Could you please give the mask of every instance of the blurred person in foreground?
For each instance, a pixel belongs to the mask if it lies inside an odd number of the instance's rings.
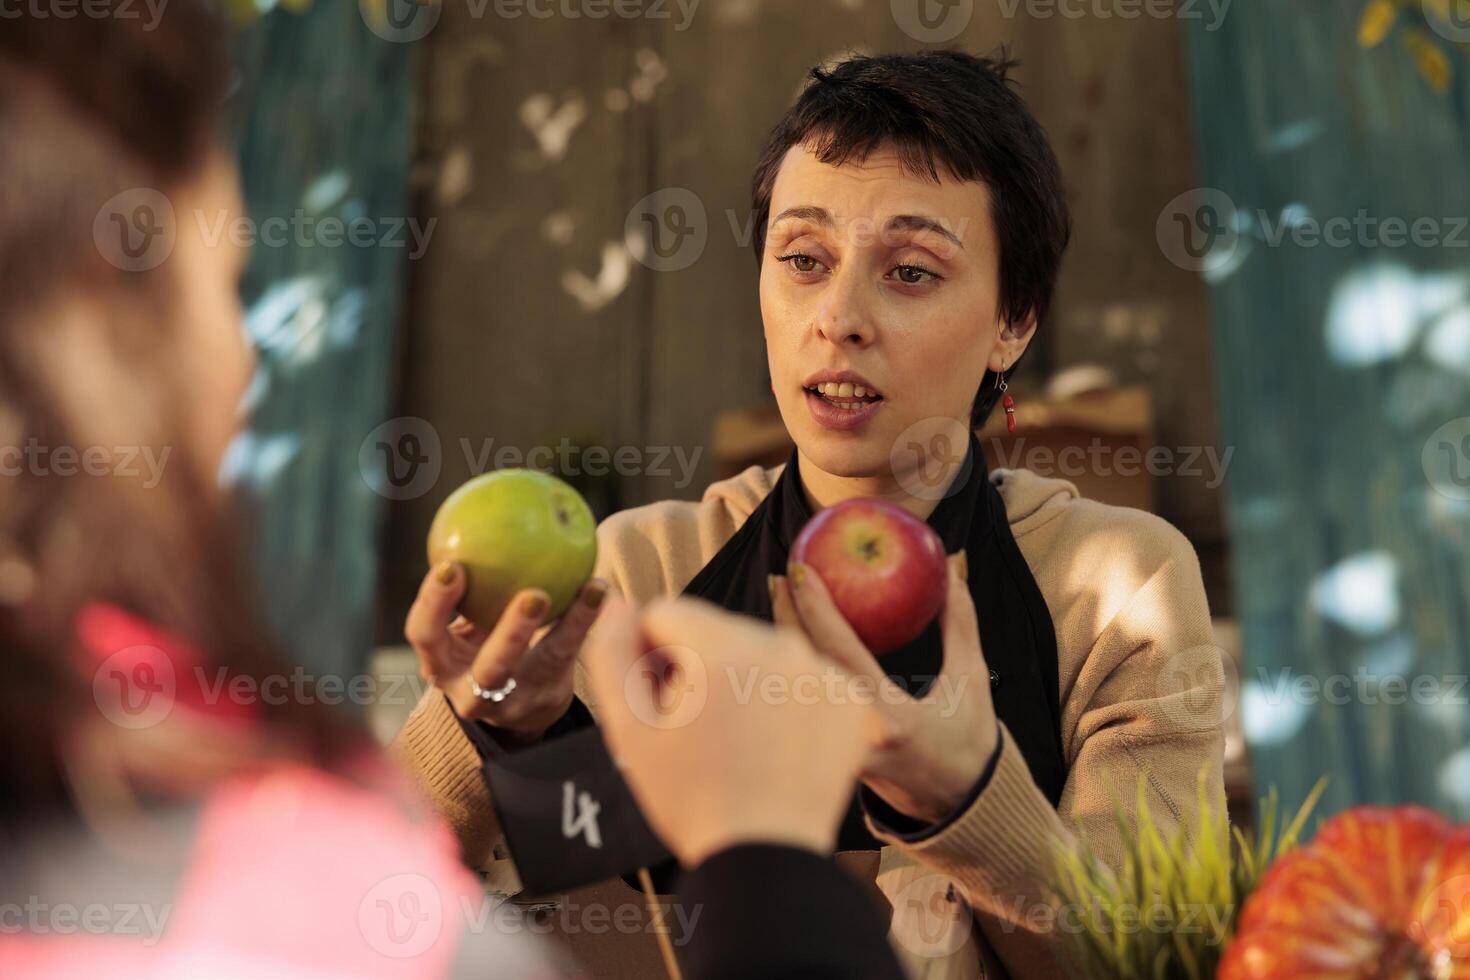
[[[1194,547],[1157,515],[1083,499],[1073,483],[1015,467],[989,471],[974,432],[1004,398],[1009,376],[1044,324],[1071,229],[1061,174],[1048,138],[1015,89],[1009,61],[931,49],[915,54],[862,55],[819,66],[757,152],[751,205],[760,307],[772,392],[795,449],[784,466],[751,469],[710,486],[699,501],[663,501],[610,516],[599,526],[597,575],[635,604],[680,594],[804,632],[825,657],[875,688],[883,726],[865,748],[860,781],[840,830],[838,852],[878,884],[892,906],[891,936],[913,972],[932,977],[1053,976],[1063,971],[1069,936],[1050,925],[1055,852],[1083,840],[1118,870],[1125,850],[1114,801],[1130,816],[1142,798],[1165,829],[1197,829],[1199,804],[1223,807],[1222,669]],[[441,689],[426,694],[396,744],[454,828],[473,866],[494,854],[500,834],[480,770],[485,758],[593,724],[600,709],[565,636],[531,641],[545,614],[544,597],[529,592],[485,640],[445,615],[464,588],[464,570],[446,564],[427,576],[405,631]],[[836,612],[820,576],[788,561],[796,535],[819,510],[856,497],[880,497],[929,522],[951,556],[963,556],[980,633],[956,651],[937,623],[879,663]],[[912,908],[953,908],[960,928],[939,930]],[[792,743],[782,760],[810,750]]]
[[[318,705],[249,695],[291,668],[262,625],[231,529],[231,506],[214,481],[252,367],[236,292],[245,254],[205,243],[198,215],[227,216],[241,211],[237,176],[214,131],[228,67],[222,32],[208,10],[189,0],[175,0],[153,30],[127,18],[11,16],[0,30],[0,438],[6,469],[0,484],[0,634],[6,665],[0,720],[0,976],[366,976],[526,978],[578,975],[514,927],[475,912],[486,899],[438,818],[420,813],[357,724]],[[826,861],[858,758],[860,715],[820,707],[761,715],[762,729],[740,728],[737,712],[715,711],[680,743],[690,766],[743,739],[831,739],[833,754],[823,766],[791,769],[800,790],[767,802],[748,771],[707,779],[693,792],[643,779],[636,784],[653,814],[713,794],[706,821],[667,833],[672,847],[710,859],[689,888],[714,910],[690,942],[698,976],[748,975],[741,910],[756,905],[759,881],[741,873],[743,854],[782,862],[835,912],[826,932],[804,931],[759,961],[762,976],[899,976],[880,939],[865,948],[840,939],[844,924],[876,913]],[[752,633],[707,610],[664,610],[648,624],[662,642],[692,642],[735,663],[776,647],[795,668],[817,659],[803,640]],[[115,198],[142,190],[166,200],[178,217],[172,254],[152,267],[128,272],[105,238],[166,220],[156,209],[127,208],[137,227],[93,230]],[[619,606],[609,656],[625,658],[642,626]],[[657,745],[625,740],[623,758],[635,773],[655,769]],[[564,626],[579,644],[592,618],[587,606]],[[145,475],[123,461],[151,451],[162,467]]]
[[[124,16],[56,18],[28,9],[0,26],[0,441],[7,465],[0,483],[0,629],[7,671],[0,693],[0,902],[7,911],[0,943],[0,973],[9,976],[295,975],[440,976],[492,961],[464,941],[460,903],[481,897],[438,822],[405,805],[393,771],[352,719],[319,705],[251,695],[292,669],[265,629],[233,530],[232,503],[215,481],[253,365],[237,296],[247,254],[224,239],[207,245],[203,229],[242,213],[238,178],[216,130],[230,66],[222,26],[200,3],[175,1],[151,30]],[[534,948],[486,937],[512,976],[555,976]],[[161,233],[177,235],[166,258],[143,269],[129,263]],[[412,904],[437,909],[442,922],[406,918]]]

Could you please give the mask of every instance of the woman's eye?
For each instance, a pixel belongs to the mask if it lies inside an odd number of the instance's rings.
[[[896,266],[894,271],[900,281],[906,284],[921,284],[931,280],[936,281],[942,277],[919,266],[907,265]]]
[[[794,253],[778,257],[778,261],[789,264],[792,269],[800,273],[814,272],[821,265],[816,259],[809,255],[802,253]]]

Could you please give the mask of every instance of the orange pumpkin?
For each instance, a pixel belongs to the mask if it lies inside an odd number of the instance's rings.
[[[1290,852],[1274,863],[1245,904],[1216,976],[1223,980],[1470,980],[1470,825],[1455,828],[1434,812],[1418,806],[1385,807],[1362,806],[1346,810],[1325,824],[1310,844]]]

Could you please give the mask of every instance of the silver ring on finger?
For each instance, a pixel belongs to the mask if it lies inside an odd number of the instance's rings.
[[[477,682],[472,675],[466,675],[473,695],[480,699],[496,703],[504,701],[517,687],[517,681],[511,677],[504,686],[496,688],[482,688]]]

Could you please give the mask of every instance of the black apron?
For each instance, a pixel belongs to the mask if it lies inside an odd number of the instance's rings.
[[[1067,773],[1060,732],[1058,657],[1053,623],[1042,595],[1012,536],[1001,496],[988,477],[984,456],[972,435],[967,456],[949,492],[928,519],[950,555],[964,548],[967,554],[970,591],[976,607],[982,647],[989,668],[996,713],[1023,754],[1035,782],[1054,807],[1059,803]],[[691,581],[683,593],[769,622],[774,618],[766,576],[786,574],[789,548],[812,513],[800,484],[795,450],[773,489],[734,535]],[[938,675],[942,664],[941,632],[937,619],[912,644],[884,656],[882,663],[891,678],[915,696],[922,696]],[[839,835],[838,850],[873,850],[883,846],[865,827],[861,798],[855,793]]]

